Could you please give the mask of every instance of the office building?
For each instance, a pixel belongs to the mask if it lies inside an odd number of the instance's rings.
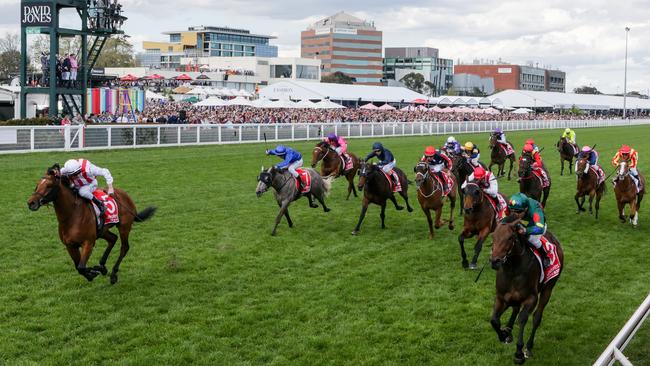
[[[397,85],[405,75],[412,73],[417,73],[423,75],[425,82],[431,83],[423,91],[430,96],[437,96],[445,94],[449,88],[453,85],[453,60],[439,57],[439,50],[435,48],[425,47],[387,47],[385,50],[385,56],[383,60],[383,78],[388,85]]]
[[[454,74],[459,75],[466,74],[475,75],[481,78],[492,78],[496,91],[511,89],[517,90],[548,91],[565,92],[566,82],[566,76],[565,72],[558,70],[550,70],[538,67],[531,64],[527,65],[518,65],[502,63],[493,63],[487,64],[476,62],[472,64],[459,64],[454,67]]]

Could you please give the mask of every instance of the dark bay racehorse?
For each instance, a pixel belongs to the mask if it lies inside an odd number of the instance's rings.
[[[575,199],[577,206],[576,213],[587,211],[583,208],[587,194],[589,197],[589,213],[593,214],[592,205],[594,198],[596,198],[595,207],[595,218],[598,218],[598,214],[600,205],[600,201],[606,189],[605,181],[598,183],[598,174],[588,167],[588,159],[584,157],[578,159],[576,162],[577,188]]]
[[[119,280],[117,275],[121,263],[129,250],[129,235],[134,222],[142,222],[152,217],[156,210],[156,207],[148,207],[137,213],[135,205],[127,193],[119,189],[115,189],[114,197],[118,206],[119,216],[119,223],[106,225],[98,232],[95,212],[90,202],[78,196],[71,187],[71,182],[65,177],[61,177],[59,164],[54,164],[41,179],[27,202],[30,210],[34,211],[49,203],[53,203],[59,225],[58,228],[59,236],[73,261],[78,272],[90,282],[99,274],[106,275],[108,271],[105,267],[109,254],[119,238],[109,230],[116,225],[118,230],[121,242],[120,254],[112,269],[110,280],[111,284],[115,284]],[[87,267],[88,261],[98,238],[105,239],[109,243],[98,265],[91,268]]]
[[[454,175],[459,186],[466,181],[469,176],[473,173],[474,169],[472,165],[468,162],[466,158],[459,154],[450,157],[453,163],[452,168],[452,172]],[[458,192],[461,203],[464,201],[464,194],[463,190],[459,189]],[[460,214],[463,214],[463,205],[459,205]],[[481,167],[482,165],[485,169],[485,165],[480,161]]]
[[[560,155],[561,167],[561,175],[563,175],[564,167],[564,162],[567,161],[569,162],[569,169],[573,168],[573,159],[577,156],[578,152],[576,145],[571,144],[566,137],[561,137],[556,146],[558,151]]]
[[[444,203],[443,189],[439,181],[433,177],[427,163],[419,162],[414,169],[416,176],[417,198],[428,222],[429,232],[429,239],[432,239],[434,235],[433,227],[433,223],[430,210],[436,211],[435,229],[439,229],[442,225],[441,216]],[[456,198],[456,184],[455,179],[448,195],[450,203],[450,208],[449,229],[454,230],[454,213]]]
[[[465,186],[463,203],[462,207],[465,213],[463,230],[458,238],[461,251],[462,263],[463,268],[477,269],[477,261],[481,251],[484,242],[497,225],[496,213],[482,189],[475,182],[470,182]],[[475,245],[474,252],[471,263],[468,263],[466,252],[464,246],[464,240],[477,235],[477,241]]]
[[[519,330],[514,358],[514,363],[523,364],[526,358],[532,357],[532,352],[536,332],[541,323],[543,312],[550,299],[552,291],[560,276],[556,277],[544,284],[540,283],[541,268],[538,261],[526,243],[526,239],[518,234],[517,229],[520,220],[515,215],[511,215],[498,225],[493,234],[493,245],[490,259],[492,268],[497,270],[496,281],[496,294],[491,323],[501,342],[508,343],[513,341],[512,332],[515,320],[519,314]],[[564,268],[564,260],[563,251],[558,240],[548,230],[544,236],[557,246],[557,254],[562,267],[560,271]],[[523,349],[524,343],[524,329],[530,315],[533,311],[533,327],[525,349]],[[500,318],[509,307],[513,308],[511,317],[505,327],[501,328]]]
[[[337,178],[344,175],[348,182],[348,194],[346,198],[348,200],[352,192],[356,198],[357,196],[356,188],[354,186],[354,178],[356,175],[359,168],[359,158],[355,155],[349,152],[348,154],[353,163],[353,167],[345,172],[342,160],[336,152],[327,142],[322,141],[317,144],[312,153],[311,167],[315,168],[319,161],[321,164],[321,175],[326,179],[329,177]]]
[[[383,172],[376,166],[362,161],[360,164],[358,188],[364,192],[362,203],[362,207],[358,223],[352,233],[352,235],[357,235],[359,231],[370,203],[378,204],[381,208],[380,216],[382,229],[385,229],[385,215],[386,201],[390,199],[398,211],[404,208],[398,205],[397,201],[389,183]],[[398,175],[402,189],[399,193],[405,200],[408,212],[412,212],[413,210],[408,201],[408,180],[403,171],[396,167],[393,169]]]
[[[277,228],[283,216],[285,216],[289,227],[292,228],[293,224],[289,214],[288,207],[290,203],[305,195],[308,199],[310,208],[318,208],[318,205],[313,202],[312,195],[320,202],[325,213],[331,211],[325,204],[324,199],[329,192],[330,188],[330,181],[324,180],[314,169],[305,169],[311,177],[311,188],[309,192],[303,194],[299,192],[295,182],[295,178],[286,170],[277,170],[274,166],[265,171],[262,167],[262,171],[258,177],[258,182],[256,190],[256,194],[258,198],[272,186],[274,189],[274,193],[277,203],[280,208],[279,212],[275,220],[275,224],[271,235],[276,236]]]
[[[496,135],[492,134],[490,138],[491,160],[488,169],[490,172],[493,165],[497,165],[498,169],[497,174],[498,177],[505,176],[505,164],[508,159],[510,161],[509,168],[508,176],[508,180],[511,180],[511,174],[515,160],[515,156],[514,152],[509,155],[506,155],[506,153],[499,142]],[[514,146],[510,145],[512,146],[514,151]]]
[[[550,175],[544,166],[542,166],[547,175],[549,182],[549,187],[544,188],[541,179],[534,174],[532,167],[535,161],[531,155],[525,152],[520,159],[519,164],[519,169],[518,173],[519,179],[520,192],[525,194],[529,197],[541,202],[543,207],[546,207],[546,202],[550,193],[551,184],[551,179]]]
[[[641,180],[642,188],[638,194],[637,193],[636,186],[629,172],[629,163],[625,160],[621,160],[618,165],[617,170],[617,182],[614,188],[619,214],[619,218],[623,224],[626,220],[625,211],[626,204],[630,206],[629,222],[633,224],[636,228],[638,224],[638,213],[645,191],[645,178],[639,172],[639,179]]]

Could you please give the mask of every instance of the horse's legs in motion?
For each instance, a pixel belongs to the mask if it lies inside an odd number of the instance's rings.
[[[471,238],[474,234],[469,231],[464,230],[458,237],[458,239],[461,251],[462,263],[462,267],[464,268],[468,268],[469,263],[468,262],[466,252],[464,246],[464,240],[467,238]]]
[[[88,281],[92,281],[96,276],[101,273],[97,270],[86,267],[87,262],[92,252],[94,246],[94,242],[86,241],[81,244],[81,254],[79,262],[77,266],[78,272],[85,277]]]
[[[511,180],[511,175],[513,168],[514,162],[515,160],[514,155],[510,155],[509,161],[510,160],[508,176],[508,180]]]
[[[603,191],[601,190],[597,190],[596,193],[595,212],[595,218],[598,219],[598,215],[600,206],[600,201],[602,197],[603,193]]]
[[[619,213],[619,218],[622,223],[625,223],[626,219],[624,212],[624,208],[625,204],[619,200],[617,200],[617,205]]]
[[[397,211],[402,210],[405,208],[402,206],[398,205],[397,201],[393,193],[389,197],[389,198],[394,205]]]
[[[368,199],[367,199],[364,194],[364,197],[362,201],[362,207],[360,215],[359,220],[355,228],[352,232],[352,235],[357,235],[360,229],[360,227],[364,219],[369,203]]]
[[[550,184],[549,186],[543,189],[542,192],[543,197],[542,200],[542,206],[545,210],[546,208],[546,202],[550,193]]]
[[[318,208],[318,205],[314,203],[313,202],[312,195],[313,194],[310,193],[306,194],[306,196],[308,199],[309,207],[312,208]]]
[[[508,332],[503,329],[501,329],[501,325],[500,318],[507,308],[506,303],[499,297],[497,297],[494,304],[493,311],[490,323],[497,334],[499,341],[505,343],[509,343],[507,340],[508,336]],[[510,343],[512,340],[511,335],[510,337]]]
[[[429,235],[428,237],[429,239],[433,239],[434,235],[433,226],[433,221],[431,215],[430,209],[428,208],[422,208],[423,211],[427,219],[429,231]]]
[[[563,175],[564,167],[564,158],[561,153],[560,155],[561,165],[561,175],[560,173],[561,177]]]
[[[401,190],[403,191],[400,191],[400,194],[405,201],[407,207],[407,211],[409,212],[413,212],[413,208],[410,205],[408,199],[408,195],[406,191],[405,190]],[[409,183],[404,183],[407,184]]]
[[[521,304],[522,308],[518,318],[519,324],[519,331],[515,354],[514,357],[514,362],[517,364],[523,364],[525,361],[525,356],[523,352],[524,340],[524,336],[525,326],[527,322],[529,315],[533,310],[537,301],[537,295],[531,295]]]
[[[271,235],[274,236],[276,235],[277,228],[281,220],[282,216],[284,216],[287,209],[288,209],[289,201],[286,201],[286,200],[281,203],[279,212],[276,217],[275,224],[272,232]]]
[[[550,299],[551,293],[553,287],[547,284],[547,286],[540,295],[539,301],[533,316],[533,324],[530,336],[526,345],[525,356],[527,358],[531,358],[533,355],[532,351],[534,344],[534,340],[536,332],[538,328],[541,323],[542,318],[545,307]]]
[[[452,187],[452,191],[449,195],[450,207],[450,213],[449,226],[448,224],[449,230],[453,230],[455,225],[454,224],[454,214],[456,199],[455,192],[453,191],[454,187]]]
[[[107,270],[105,265],[112,250],[118,239],[117,235],[107,230],[103,234],[102,238],[106,240],[108,244],[102,256],[98,266],[92,267],[96,270],[100,271],[102,275],[107,275]]]
[[[507,324],[505,329],[503,329],[506,333],[506,339],[505,343],[511,343],[513,339],[512,334],[512,330],[514,326],[514,324],[520,311],[520,306],[518,305],[513,305],[512,308],[512,313]]]
[[[316,196],[317,200],[320,202],[323,207],[323,211],[325,212],[329,212],[330,210],[331,209],[327,207],[324,201],[324,194],[319,195],[321,196]]]
[[[70,245],[66,245],[66,249],[68,252],[74,263],[76,269],[78,267],[80,260],[80,252],[78,247],[76,246]]]
[[[638,219],[637,202],[637,198],[635,195],[635,197],[630,204],[630,214],[629,218],[630,222],[631,223],[636,227],[638,223]]]
[[[435,228],[438,229],[441,227],[442,227],[442,223],[441,218],[443,206],[441,205],[436,211],[436,217],[435,224]]]
[[[477,268],[477,264],[478,258],[482,249],[482,247],[483,243],[489,234],[490,230],[490,226],[481,230],[478,235],[478,239],[474,250],[474,255],[471,262],[469,266],[470,269],[475,269]]]
[[[380,216],[381,220],[381,228],[384,229],[386,228],[385,223],[385,214],[386,202],[384,201],[381,206]]]
[[[110,277],[110,283],[115,284],[118,280],[117,272],[119,272],[119,268],[122,261],[128,252],[130,248],[129,243],[129,234],[131,230],[132,226],[130,225],[124,225],[119,227],[120,233],[120,241],[121,243],[119,256],[114,265]]]
[[[354,185],[354,175],[349,173],[348,174],[346,177],[346,178],[348,182],[348,193],[346,199],[347,200],[349,200],[350,194],[353,193],[354,193],[354,197],[357,197],[357,194],[356,189]]]
[[[589,192],[589,214],[593,214],[593,200],[595,195],[595,191],[593,190]]]

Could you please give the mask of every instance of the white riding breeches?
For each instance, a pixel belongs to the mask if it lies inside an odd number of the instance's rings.
[[[336,153],[340,156],[342,155],[343,151],[342,147],[338,146],[340,147],[338,147],[334,149]]]
[[[78,188],[78,192],[80,196],[91,201],[94,196],[93,197],[93,193],[97,188],[97,180],[94,180],[94,181],[87,185]]]
[[[434,165],[429,165],[430,169],[434,172],[437,173],[442,171],[444,167],[444,164],[438,164]]]
[[[541,238],[546,232],[547,228],[546,223],[544,227],[544,231],[542,234],[534,235],[530,235],[528,239],[529,243],[538,249],[541,248],[542,245]]]
[[[393,160],[393,161],[381,167],[381,168],[386,174],[390,174],[393,170],[396,164],[396,160]]]
[[[302,167],[303,165],[303,160],[301,159],[297,161],[290,164],[287,168],[287,169],[294,178],[298,178],[299,175],[296,169]]]

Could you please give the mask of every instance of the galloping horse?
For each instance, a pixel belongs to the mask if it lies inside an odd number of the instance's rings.
[[[352,235],[357,235],[359,231],[370,202],[381,206],[380,216],[382,229],[385,229],[385,215],[386,201],[390,199],[398,211],[404,208],[398,205],[390,184],[384,174],[377,166],[369,164],[365,162],[360,162],[358,188],[364,192],[364,196],[362,202],[362,208],[358,222],[355,228],[352,232]],[[398,176],[402,190],[399,194],[405,199],[408,212],[412,212],[413,210],[408,201],[408,181],[406,176],[403,171],[396,167],[394,169]]]
[[[619,218],[623,224],[626,220],[624,211],[626,204],[630,206],[629,222],[633,224],[636,228],[638,224],[638,213],[645,191],[645,179],[639,172],[639,178],[641,182],[642,189],[638,193],[633,179],[630,175],[629,168],[629,162],[625,160],[621,160],[618,165],[617,170],[617,182],[614,188],[619,214]]]
[[[508,159],[510,161],[509,168],[508,176],[508,180],[511,180],[511,174],[515,160],[515,156],[514,152],[507,156],[506,153],[499,142],[496,135],[492,134],[490,138],[491,160],[488,169],[491,171],[492,166],[495,165],[498,167],[497,176],[505,176],[505,164]],[[513,148],[514,151],[514,145]]]
[[[152,217],[156,210],[156,207],[148,207],[137,213],[135,205],[127,193],[119,189],[115,189],[114,197],[118,206],[119,216],[119,223],[106,225],[98,233],[95,212],[90,202],[79,197],[71,187],[71,183],[68,178],[60,176],[60,168],[59,164],[54,164],[40,180],[27,203],[30,210],[37,211],[40,207],[49,203],[53,203],[59,225],[58,230],[60,239],[65,246],[79,273],[91,282],[98,274],[107,275],[107,270],[105,266],[111,251],[118,239],[117,235],[109,231],[113,226],[117,226],[121,241],[120,254],[112,269],[110,280],[111,284],[115,284],[119,280],[117,275],[121,263],[129,249],[129,235],[134,222],[142,222]],[[89,269],[87,264],[98,237],[105,240],[109,243],[98,265]]]
[[[300,193],[295,183],[295,179],[287,170],[281,171],[272,167],[265,171],[262,167],[262,171],[258,177],[258,184],[256,190],[256,194],[258,198],[272,186],[275,190],[274,194],[280,210],[275,220],[275,224],[271,235],[276,236],[277,228],[283,216],[285,216],[289,227],[292,228],[293,224],[289,214],[288,207],[290,203],[297,200],[304,195],[308,198],[310,208],[318,208],[317,204],[313,203],[312,195],[320,202],[325,213],[331,211],[325,204],[324,199],[329,192],[330,188],[330,181],[324,180],[314,169],[304,169],[311,176],[311,188],[309,192],[305,193]]]
[[[561,137],[556,146],[558,151],[560,155],[561,167],[561,175],[563,175],[564,167],[564,162],[568,160],[570,169],[573,165],[573,159],[578,155],[577,147],[568,141],[567,137]]]
[[[589,195],[589,213],[593,214],[592,205],[594,197],[596,198],[595,207],[595,217],[597,220],[600,205],[600,201],[606,189],[605,181],[598,182],[599,178],[596,172],[588,166],[588,159],[584,157],[578,159],[576,162],[577,188],[575,199],[577,206],[576,214],[584,211],[585,196]]]
[[[353,167],[349,170],[345,171],[345,168],[341,159],[336,152],[327,142],[322,141],[317,144],[312,153],[312,158],[311,165],[314,169],[319,162],[321,162],[321,174],[324,178],[331,177],[337,178],[344,175],[348,182],[348,194],[345,200],[349,199],[351,193],[353,193],[356,198],[357,194],[354,184],[354,178],[356,175],[359,168],[359,159],[356,155],[349,153],[348,154],[353,163]]]
[[[550,175],[544,166],[540,167],[546,172],[549,182],[549,187],[543,187],[542,181],[533,171],[532,166],[535,161],[530,154],[525,153],[520,159],[519,164],[519,169],[518,173],[519,179],[520,192],[525,194],[529,197],[541,202],[543,207],[546,207],[546,202],[550,193],[551,183]]]
[[[474,170],[473,166],[469,163],[465,157],[461,155],[456,155],[451,158],[453,163],[452,166],[452,172],[456,179],[456,181],[459,186],[472,174]],[[463,190],[458,190],[459,197],[461,202],[464,201],[464,194]],[[459,207],[461,215],[463,212],[463,207],[461,204]],[[483,163],[480,162],[481,166],[485,167]]]
[[[441,218],[442,210],[444,203],[443,188],[436,178],[433,177],[427,163],[421,162],[415,166],[414,171],[416,174],[417,197],[421,207],[427,218],[429,230],[429,239],[432,239],[434,235],[432,218],[430,210],[436,211],[436,220],[435,224],[436,230],[442,226]],[[456,198],[456,182],[452,174],[453,185],[448,187],[450,191],[448,195],[450,203],[450,210],[449,229],[454,230],[454,213]]]
[[[475,182],[470,182],[465,186],[463,203],[462,207],[465,213],[463,230],[458,238],[461,251],[462,263],[463,268],[477,269],[477,261],[484,242],[489,235],[495,228],[497,224],[497,213],[480,187]],[[474,249],[474,254],[471,263],[468,263],[466,252],[464,246],[465,239],[473,237],[475,235],[479,236]]]
[[[517,228],[520,220],[513,215],[501,221],[493,234],[493,245],[490,259],[492,268],[497,270],[496,281],[496,294],[491,323],[501,342],[508,343],[513,341],[512,330],[518,314],[519,316],[519,331],[514,362],[518,364],[523,364],[526,358],[532,357],[532,351],[536,332],[541,322],[544,310],[550,299],[553,289],[559,278],[564,265],[564,258],[563,251],[558,240],[550,232],[546,232],[545,237],[556,246],[558,259],[561,266],[560,273],[554,278],[545,283],[540,283],[541,269],[538,261],[526,243],[526,239],[518,235]],[[524,329],[529,316],[534,310],[533,327],[524,351],[524,340]],[[510,306],[514,310],[505,328],[501,328],[500,317]]]

